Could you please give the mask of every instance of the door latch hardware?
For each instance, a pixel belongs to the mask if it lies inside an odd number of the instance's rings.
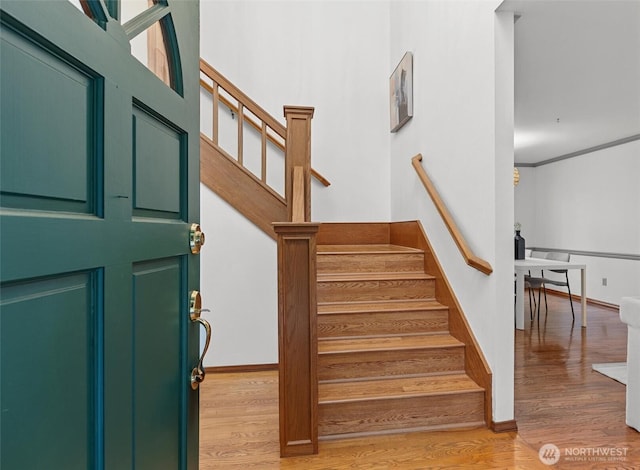
[[[198,389],[200,383],[204,382],[205,376],[205,371],[203,367],[203,361],[209,347],[211,338],[211,327],[208,321],[200,317],[201,312],[205,312],[210,310],[201,308],[202,302],[199,291],[192,291],[190,297],[189,316],[190,314],[190,321],[199,323],[204,327],[206,334],[205,346],[196,367],[192,369],[190,379],[191,388],[194,390]]]

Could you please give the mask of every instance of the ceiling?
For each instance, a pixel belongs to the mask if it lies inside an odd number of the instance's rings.
[[[519,16],[515,24],[515,163],[534,165],[588,149],[640,138],[640,0],[505,0],[498,10],[512,11]]]

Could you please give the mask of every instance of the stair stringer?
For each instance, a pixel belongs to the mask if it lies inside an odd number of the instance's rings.
[[[213,191],[264,232],[275,240],[276,235],[273,229],[273,222],[285,222],[288,217],[286,202],[281,196],[267,186],[216,145],[206,136],[201,133],[200,140],[201,161],[200,172],[200,181]]]
[[[465,344],[465,371],[485,392],[485,405],[484,410],[485,422],[488,426],[493,425],[492,414],[492,374],[487,361],[475,337],[451,286],[424,230],[420,221],[408,221],[389,223],[389,237],[390,243],[424,250],[425,254],[425,271],[436,278],[435,294],[436,300],[449,308],[449,327],[451,335]]]

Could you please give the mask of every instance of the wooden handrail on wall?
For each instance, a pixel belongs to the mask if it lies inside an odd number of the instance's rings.
[[[420,162],[421,162],[423,157],[420,153],[412,158],[412,164],[416,171],[422,183],[430,196],[467,264],[489,276],[493,271],[492,266],[485,260],[475,255],[468,245],[464,237],[455,222],[453,218],[440,196],[434,185],[428,176]]]
[[[284,153],[286,142],[286,128],[204,60],[200,58],[200,70],[212,81],[213,86],[200,77],[200,86],[212,95],[214,103],[213,110],[213,120],[212,141],[218,146],[218,104],[222,104],[238,117],[239,128],[238,155],[238,160],[242,165],[242,145],[241,138],[242,132],[240,128],[242,122],[246,122],[262,136],[262,161],[260,178],[266,185],[266,152],[267,146],[265,140]],[[331,184],[328,179],[311,167],[311,176],[327,187]],[[218,91],[218,86],[224,90],[238,102],[238,107]],[[257,122],[250,116],[241,111],[248,110],[262,122]]]

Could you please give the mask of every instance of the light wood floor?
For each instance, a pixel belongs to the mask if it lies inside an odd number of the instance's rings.
[[[640,434],[624,424],[626,387],[591,370],[591,363],[626,361],[626,326],[621,324],[616,311],[589,306],[589,328],[572,327],[568,298],[550,296],[547,322],[543,314],[540,324],[527,322],[526,330],[516,332],[515,411],[519,433],[494,433],[486,429],[405,434],[321,442],[319,455],[279,459],[278,430],[278,393],[277,372],[233,373],[209,374],[201,390],[201,420],[200,469],[302,469],[306,470],[373,469],[546,469],[640,469]],[[584,455],[581,460],[571,461],[565,456],[553,467],[543,465],[537,456],[540,446],[553,442],[564,454],[567,448],[586,452],[605,447],[627,450],[625,459],[611,462],[590,461]]]

